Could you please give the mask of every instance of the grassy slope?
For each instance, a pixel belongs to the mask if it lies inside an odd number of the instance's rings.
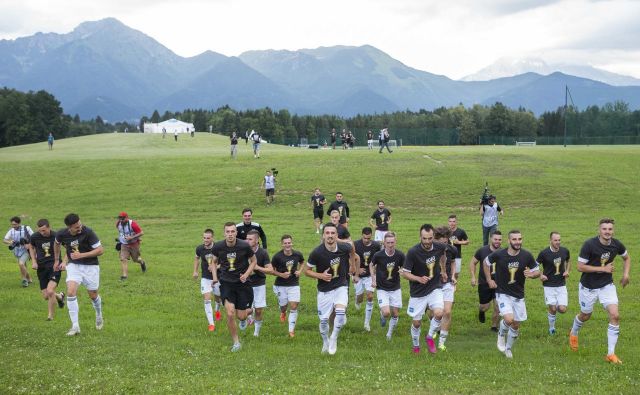
[[[513,392],[527,388],[534,392],[633,392],[638,385],[638,346],[633,340],[640,327],[637,317],[640,305],[635,283],[639,271],[633,266],[631,288],[617,291],[621,301],[622,329],[617,351],[626,364],[614,368],[601,361],[606,349],[606,316],[599,308],[582,332],[580,352],[570,353],[564,333],[577,309],[577,272],[570,277],[570,312],[557,322],[562,335],[550,339],[546,334],[546,314],[539,281],[531,281],[527,288],[529,320],[523,325],[513,361],[507,361],[495,348],[495,335],[476,321],[477,292],[468,285],[467,262],[482,240],[476,203],[486,180],[506,211],[500,229],[520,228],[533,255],[546,245],[549,230],[558,229],[574,258],[584,240],[594,234],[598,218],[608,215],[617,219],[617,237],[624,241],[636,263],[638,251],[640,149],[636,147],[405,147],[389,155],[365,151],[317,151],[265,145],[261,160],[255,160],[242,142],[238,161],[228,161],[228,139],[202,134],[174,141],[156,136],[108,134],[56,141],[53,152],[46,150],[46,143],[0,149],[3,187],[0,193],[3,219],[20,213],[33,228],[38,218],[47,217],[59,228],[66,213],[74,211],[99,234],[108,251],[101,259],[101,283],[106,323],[103,333],[93,330],[93,311],[85,294],[79,294],[82,335],[68,340],[64,335],[69,325],[66,309],[52,322],[46,322],[46,308],[35,287],[21,290],[13,256],[6,250],[0,254],[0,354],[10,368],[0,370],[0,392],[193,392],[335,392],[336,387],[357,392]],[[307,255],[318,242],[312,223],[308,199],[316,185],[328,196],[340,189],[351,206],[352,233],[364,226],[378,199],[383,198],[394,215],[393,229],[399,233],[399,247],[405,251],[418,241],[417,230],[421,223],[444,224],[449,213],[457,213],[472,242],[463,252],[463,269],[447,354],[410,356],[409,320],[404,310],[393,342],[384,341],[385,329],[374,326],[370,335],[361,331],[363,312],[351,308],[335,357],[321,356],[315,305],[315,284],[303,279],[303,300],[295,340],[286,339],[286,329],[277,320],[276,299],[268,289],[269,310],[261,339],[244,334],[242,353],[230,354],[228,332],[222,323],[214,334],[207,333],[198,284],[190,278],[193,252],[205,227],[213,227],[219,239],[224,221],[239,221],[242,207],[254,207],[254,217],[268,232],[271,254],[276,253],[280,234],[293,233],[296,248]],[[113,246],[115,215],[124,208],[145,230],[143,253],[151,269],[144,277],[133,268],[128,283],[119,283],[119,264]],[[265,170],[272,167],[280,169],[277,206],[265,207],[259,185]]]

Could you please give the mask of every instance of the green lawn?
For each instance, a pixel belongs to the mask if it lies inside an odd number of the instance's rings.
[[[163,140],[161,136],[111,134],[56,140],[53,151],[48,151],[46,143],[0,149],[2,171],[1,210],[5,233],[12,215],[23,215],[23,222],[35,228],[35,221],[46,216],[57,229],[68,212],[76,212],[100,237],[107,250],[101,260],[101,292],[104,303],[105,329],[99,333],[93,327],[94,312],[83,289],[79,294],[82,334],[71,339],[64,336],[70,325],[66,309],[58,311],[55,321],[46,322],[46,306],[35,285],[22,290],[15,260],[6,248],[0,255],[0,357],[4,362],[0,374],[0,393],[241,393],[334,393],[339,390],[355,393],[638,393],[640,347],[633,337],[640,332],[637,266],[632,267],[631,286],[619,290],[622,332],[616,350],[625,365],[612,367],[602,360],[606,352],[606,314],[599,307],[581,332],[581,349],[575,354],[568,349],[566,333],[578,309],[575,259],[584,240],[595,235],[598,220],[606,215],[616,219],[616,236],[626,244],[635,265],[639,256],[640,146],[546,147],[403,147],[390,154],[361,150],[308,150],[263,144],[262,159],[254,159],[249,146],[241,142],[237,161],[229,161],[228,138],[207,134]],[[374,310],[371,334],[362,330],[363,311],[350,306],[335,356],[320,355],[315,283],[306,277],[302,282],[302,301],[295,339],[288,339],[286,326],[278,321],[277,302],[267,281],[268,307],[261,338],[252,338],[252,328],[242,335],[243,351],[230,354],[231,340],[222,321],[214,333],[208,333],[198,283],[191,278],[194,250],[205,228],[212,227],[220,240],[224,221],[240,221],[242,208],[249,205],[269,236],[269,254],[277,252],[281,234],[293,234],[295,247],[307,256],[319,242],[313,226],[309,200],[314,188],[319,186],[329,199],[340,190],[351,208],[352,233],[357,236],[381,198],[393,214],[392,229],[398,233],[398,246],[403,252],[418,242],[418,228],[422,223],[445,224],[449,214],[456,213],[472,244],[463,249],[463,266],[447,353],[412,355],[406,306],[409,286],[402,284],[405,303],[394,339],[388,344]],[[563,245],[570,249],[575,266],[569,281],[569,313],[558,318],[559,335],[549,338],[541,284],[537,279],[527,283],[528,321],[524,322],[511,362],[495,349],[495,334],[477,320],[477,293],[469,284],[468,261],[481,243],[481,228],[477,205],[485,180],[506,212],[499,225],[503,231],[518,227],[523,233],[525,247],[535,255],[546,246],[550,230],[562,232]],[[145,232],[142,251],[150,269],[144,276],[132,265],[128,282],[119,282],[119,263],[114,247],[116,214],[124,209],[139,222]],[[276,206],[267,207],[259,187],[264,171],[274,166],[279,170]],[[615,279],[619,279],[622,265],[619,259]]]

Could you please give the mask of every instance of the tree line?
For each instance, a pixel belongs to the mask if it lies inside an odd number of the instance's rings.
[[[310,143],[325,138],[333,127],[339,132],[343,129],[363,131],[370,130],[376,132],[384,127],[394,130],[411,130],[413,134],[429,134],[442,129],[456,131],[458,144],[478,144],[479,137],[504,136],[523,139],[542,137],[563,137],[566,120],[568,135],[577,137],[600,136],[640,136],[640,110],[631,110],[627,103],[620,101],[599,106],[590,106],[583,110],[560,107],[553,111],[548,111],[537,117],[525,108],[511,109],[499,102],[489,106],[484,105],[441,107],[434,110],[404,111],[376,114],[361,114],[351,117],[342,117],[335,115],[302,115],[292,114],[286,109],[274,110],[268,107],[251,110],[236,110],[226,105],[215,110],[197,109],[187,109],[181,112],[166,111],[161,115],[156,109],[150,117],[144,115],[138,123],[121,122],[112,124],[106,122],[99,116],[90,120],[81,120],[79,116],[66,115],[54,96],[44,91],[23,93],[12,89],[3,88],[0,92],[0,146],[18,145],[45,141],[49,132],[53,133],[56,139],[60,138],[118,131],[136,132],[143,129],[143,124],[149,122],[157,123],[173,118],[194,124],[195,130],[199,132],[212,132],[230,135],[234,130],[242,136],[245,131],[256,130],[266,139],[275,143],[290,143],[306,137]]]

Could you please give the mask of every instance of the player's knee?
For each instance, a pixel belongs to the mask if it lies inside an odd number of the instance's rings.
[[[548,308],[549,312],[552,314],[556,314],[556,312],[560,310],[560,309],[553,305],[549,305]]]
[[[422,323],[423,322],[419,321],[413,320],[412,323],[413,327],[416,328],[420,328]]]
[[[557,307],[557,310],[558,312],[563,314],[567,312],[567,306],[563,306],[561,305]]]
[[[588,313],[580,312],[579,316],[578,314],[578,318],[581,322],[585,322],[587,321],[591,318],[591,314],[593,313]]]
[[[614,325],[618,325],[619,323],[619,311],[609,312],[609,319],[610,323]]]
[[[520,326],[520,323],[518,321],[512,320],[509,324],[509,325],[514,331],[518,331]]]

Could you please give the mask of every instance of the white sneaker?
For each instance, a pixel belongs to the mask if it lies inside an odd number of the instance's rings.
[[[241,348],[241,343],[234,343],[231,349],[231,352],[238,352]]]
[[[364,325],[364,329],[366,332],[370,332],[371,330],[370,325],[369,323],[365,323]]]
[[[498,350],[501,352],[505,352],[506,348],[506,341],[505,337],[498,334],[497,345]]]
[[[389,341],[393,340],[392,339],[392,335],[388,334],[386,336],[386,340]]]
[[[329,342],[328,348],[328,352],[330,355],[334,355],[336,353],[337,349],[337,338],[333,339],[335,338],[330,337]]]
[[[511,349],[505,349],[504,353],[507,358],[512,359],[513,357],[513,355]]]
[[[246,330],[247,326],[247,321],[245,320],[241,321],[239,321],[239,329],[242,331]]]
[[[329,343],[323,341],[323,346],[321,352],[321,354],[325,354],[328,353],[329,345]]]
[[[98,330],[102,330],[103,328],[104,323],[103,318],[102,316],[98,316],[97,318],[96,316],[96,329]]]
[[[69,336],[74,336],[80,333],[80,329],[79,326],[72,326],[70,330],[68,331],[66,335]]]

